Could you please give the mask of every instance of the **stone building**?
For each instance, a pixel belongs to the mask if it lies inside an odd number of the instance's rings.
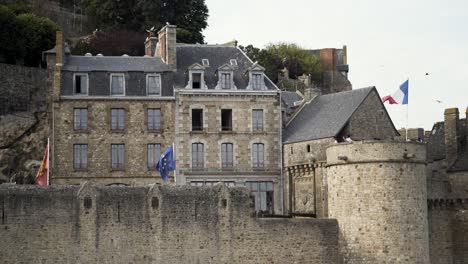
[[[77,184],[86,181],[99,185],[124,185],[139,186],[162,181],[155,167],[163,150],[174,144],[175,150],[176,169],[171,180],[177,184],[210,185],[220,183],[230,186],[245,186],[250,189],[256,198],[256,207],[258,211],[282,213],[281,142],[281,103],[278,88],[264,74],[264,68],[251,60],[235,45],[192,45],[176,43],[176,27],[168,24],[155,35],[154,31],[145,41],[145,57],[91,55],[73,56],[64,51],[60,33],[55,50],[45,52],[49,67],[55,70],[53,90],[51,168],[51,184]]]
[[[320,217],[327,217],[327,197],[326,158],[325,148],[338,142],[372,140],[390,140],[399,135],[382,103],[375,87],[367,88],[322,95],[317,90],[309,89],[304,97],[304,101],[285,125],[283,136],[283,163],[285,183],[285,202],[287,211],[314,214]]]
[[[468,259],[468,190],[468,107],[465,112],[466,117],[461,119],[458,108],[450,108],[445,110],[444,121],[435,123],[427,140],[428,156],[427,174],[430,240],[431,263],[465,263]]]

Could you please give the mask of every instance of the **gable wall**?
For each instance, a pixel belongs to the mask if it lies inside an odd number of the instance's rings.
[[[352,116],[350,120],[348,129],[352,139],[355,140],[378,139],[391,139],[398,135],[394,127],[390,118],[380,100],[377,93],[374,90],[366,99]]]

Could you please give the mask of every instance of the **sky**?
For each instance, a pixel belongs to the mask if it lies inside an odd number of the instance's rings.
[[[263,47],[269,43],[284,42],[293,42],[307,49],[330,48],[340,48],[346,44],[348,49],[349,78],[355,89],[371,86],[375,86],[382,97],[394,93],[405,80],[409,78],[409,106],[385,104],[396,128],[409,127],[421,127],[429,131],[435,122],[443,120],[444,108],[459,107],[461,117],[465,117],[465,111],[468,106],[468,0],[396,0],[390,1],[368,0],[344,0],[340,1],[292,0],[287,1],[269,0],[237,0],[233,1],[205,0],[209,10],[208,26],[204,33],[206,42],[211,44],[222,43],[235,39],[243,46],[251,44],[257,47]],[[408,122],[406,118],[408,111]]]

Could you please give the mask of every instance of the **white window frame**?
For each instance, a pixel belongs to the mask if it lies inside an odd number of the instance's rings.
[[[126,90],[126,85],[125,74],[123,73],[111,73],[110,75],[109,84],[110,92],[110,96],[125,96]],[[123,78],[123,94],[113,94],[112,91],[112,80],[114,76],[122,76]]]
[[[234,147],[234,143],[232,142],[222,142],[220,145],[220,156],[221,160],[220,163],[220,167],[223,169],[230,169],[234,168],[235,164],[235,158]],[[226,163],[222,162],[224,161],[223,157],[223,145],[226,145],[226,151],[227,149],[227,146],[231,145],[232,149],[231,150],[231,161],[229,164],[229,158],[228,151],[225,152],[227,156],[225,156],[227,162]],[[223,166],[226,164],[228,166]]]
[[[210,64],[208,59],[202,59],[202,66],[207,67],[209,67]]]
[[[147,74],[146,77],[146,95],[149,96],[161,96],[162,92],[162,88],[161,75],[159,74]],[[149,94],[149,77],[156,77],[158,82],[159,82],[159,94]]]
[[[251,121],[252,127],[252,131],[255,132],[264,132],[265,130],[265,110],[263,109],[257,108],[253,108],[251,111],[251,116],[252,120]],[[257,111],[261,111],[262,115],[262,120],[261,129],[256,129],[254,125],[254,112],[256,112]]]
[[[88,73],[74,73],[73,76],[73,95],[84,96],[88,96],[89,92],[89,77]],[[82,93],[75,93],[76,89],[76,76],[86,76],[86,94]]]
[[[230,59],[230,65],[233,66],[237,66],[238,64],[236,59]]]

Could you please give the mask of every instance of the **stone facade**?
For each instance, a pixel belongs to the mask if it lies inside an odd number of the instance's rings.
[[[196,184],[219,182],[227,182],[236,186],[243,186],[248,182],[273,182],[274,204],[274,212],[282,213],[282,193],[280,133],[281,128],[279,96],[277,91],[244,92],[239,90],[230,92],[211,92],[187,90],[178,90],[176,94],[177,102],[176,127],[177,125],[176,139],[177,165],[176,180],[178,184]],[[204,147],[204,168],[192,168],[192,143],[202,143]],[[223,168],[221,160],[221,146],[224,142],[233,144],[233,167]],[[264,165],[258,169],[253,167],[252,147],[253,143],[261,143],[264,147]],[[192,109],[203,109],[203,129],[199,131],[192,131]],[[221,125],[221,109],[232,109],[232,130],[223,132]],[[260,132],[253,129],[252,111],[262,109],[263,115],[263,128]]]
[[[242,188],[173,186],[124,187],[58,186],[41,187],[29,186],[15,186],[1,185],[0,190],[0,203],[2,215],[0,226],[0,258],[3,263],[136,263],[328,263],[333,264],[338,262],[338,226],[335,219],[322,219],[255,218],[251,199],[248,192]]]
[[[340,226],[340,250],[342,259],[346,263],[429,263],[429,250],[426,179],[426,150],[425,145],[414,143],[380,142],[373,141],[337,145],[327,148],[328,200],[329,217],[338,219]]]
[[[174,100],[139,99],[135,100],[107,99],[76,99],[70,98],[57,103],[58,111],[55,111],[54,134],[53,157],[51,161],[53,167],[51,184],[77,184],[87,181],[98,185],[121,184],[136,186],[162,182],[159,172],[154,168],[147,168],[147,144],[161,144],[161,149],[165,149],[174,143]],[[88,167],[84,169],[74,169],[73,164],[73,144],[88,144]],[[125,144],[125,167],[121,170],[113,170],[111,166],[111,144]],[[75,131],[73,127],[74,120],[73,113],[75,108],[86,108],[88,112],[88,129],[84,131]],[[147,108],[165,109],[161,113],[161,129],[157,131],[148,130],[147,121]],[[120,108],[125,110],[124,130],[115,132],[111,130],[111,108]]]

